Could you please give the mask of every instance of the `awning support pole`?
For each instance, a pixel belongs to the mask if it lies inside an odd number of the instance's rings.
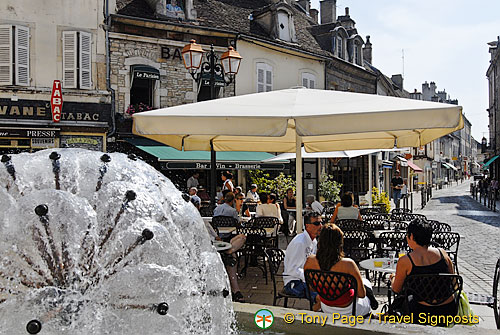
[[[303,218],[302,214],[303,200],[303,191],[302,168],[302,140],[300,136],[296,134],[296,215],[297,229],[297,233],[303,232]]]
[[[216,163],[216,152],[213,145],[213,140],[210,140],[211,156],[211,165],[210,192],[210,205],[213,210],[216,206],[216,199],[215,201],[216,195],[216,168],[217,170]]]
[[[372,196],[373,180],[372,161],[372,156],[371,152],[368,156],[368,190],[367,195],[368,199],[368,203],[371,208],[372,205]]]

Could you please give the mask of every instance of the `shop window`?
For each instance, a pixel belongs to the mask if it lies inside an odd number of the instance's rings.
[[[203,101],[211,100],[211,97],[210,86],[200,85],[198,93],[197,100],[198,102]],[[215,98],[219,97],[221,93],[221,87],[215,87]]]
[[[92,89],[92,66],[91,53],[92,38],[91,33],[75,31],[64,31],[62,41],[63,39],[63,87],[69,88]]]
[[[257,93],[261,92],[265,92],[272,91],[273,89],[273,70],[272,66],[266,63],[257,63],[256,65],[257,77]]]
[[[29,60],[30,52],[29,46],[30,44],[30,35],[29,28],[27,27],[15,25],[0,25],[0,85],[8,85],[29,86],[30,82]]]
[[[157,83],[160,78],[159,70],[149,66],[143,65],[135,65],[131,67],[131,76],[132,80],[130,94],[130,108],[134,108],[134,112],[138,112],[151,109],[154,105],[154,93]]]

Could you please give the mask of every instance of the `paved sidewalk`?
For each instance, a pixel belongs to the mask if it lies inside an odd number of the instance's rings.
[[[459,233],[461,238],[458,255],[458,269],[464,280],[464,291],[492,295],[494,270],[497,260],[500,256],[500,213],[493,212],[470,196],[470,180],[460,185],[440,190],[433,190],[433,197],[423,210],[418,210],[414,212],[424,214],[429,218],[450,224],[452,231]],[[485,321],[482,327],[494,327],[493,310],[489,307],[473,306],[473,310]]]

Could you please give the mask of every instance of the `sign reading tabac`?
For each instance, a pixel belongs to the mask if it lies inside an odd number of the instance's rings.
[[[52,118],[53,122],[58,122],[61,120],[62,106],[63,102],[61,88],[61,82],[58,80],[54,80],[51,98],[51,102]]]

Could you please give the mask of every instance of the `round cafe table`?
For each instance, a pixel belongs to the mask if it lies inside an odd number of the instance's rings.
[[[387,265],[390,260],[390,258],[386,257],[382,258],[372,258],[361,261],[359,264],[363,269],[385,273],[395,273],[396,271],[396,266],[397,260],[396,258],[394,264],[388,265]],[[382,262],[382,266],[381,267],[377,267],[375,266],[375,262]]]

